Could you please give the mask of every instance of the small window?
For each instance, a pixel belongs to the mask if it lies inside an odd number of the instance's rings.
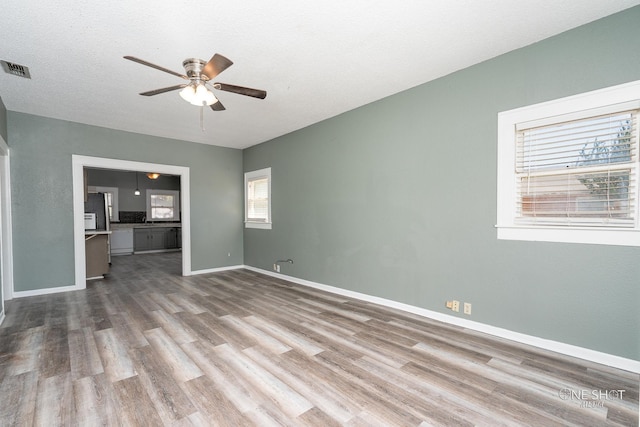
[[[88,189],[89,192],[104,193],[106,198],[110,217],[110,221],[119,221],[118,198],[118,188],[114,187],[94,186],[90,186]]]
[[[638,175],[639,171],[638,150],[638,116],[640,112],[640,82],[638,82],[499,114],[498,237],[507,239],[631,245],[640,246],[640,231],[638,219]]]
[[[260,228],[271,229],[271,167],[259,170],[245,173],[245,226],[248,228]]]
[[[147,221],[176,221],[180,220],[179,199],[179,191],[165,190],[157,190],[149,189],[146,191],[147,205]]]

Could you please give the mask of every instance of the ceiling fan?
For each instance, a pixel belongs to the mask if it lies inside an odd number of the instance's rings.
[[[188,83],[162,88],[140,93],[144,96],[150,96],[181,89],[180,96],[188,102],[194,105],[203,107],[208,105],[214,111],[221,111],[226,109],[213,93],[208,89],[207,85],[214,89],[262,99],[267,95],[266,91],[211,81],[234,63],[227,58],[217,53],[207,62],[194,58],[189,58],[183,61],[183,66],[186,74],[181,74],[132,56],[124,56],[125,59],[174,75],[188,81]]]

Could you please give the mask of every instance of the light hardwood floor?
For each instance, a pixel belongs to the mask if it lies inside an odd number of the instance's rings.
[[[179,253],[167,254],[114,257],[112,271],[106,280],[90,282],[87,290],[13,300],[7,304],[7,317],[0,329],[0,425],[147,425],[260,425],[364,426],[475,425],[605,426],[638,424],[638,375],[468,331],[398,311],[304,287],[245,270],[181,278]]]

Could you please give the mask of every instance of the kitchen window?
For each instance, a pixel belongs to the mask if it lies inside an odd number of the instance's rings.
[[[179,191],[167,190],[162,190],[146,189],[147,221],[180,221],[179,196]]]
[[[640,81],[498,114],[498,239],[527,240],[640,246],[638,186],[639,167],[638,152],[639,141],[638,118],[640,111]]]
[[[104,193],[106,198],[110,217],[110,221],[119,221],[118,198],[118,187],[90,186],[89,185],[88,191],[92,193]]]
[[[259,170],[245,173],[245,228],[255,228],[272,229],[271,218],[271,167]]]

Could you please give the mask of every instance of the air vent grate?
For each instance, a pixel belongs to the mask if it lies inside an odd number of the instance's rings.
[[[9,62],[4,60],[0,60],[0,63],[5,71],[7,73],[21,77],[30,79],[31,78],[29,70],[27,66],[17,64]]]

